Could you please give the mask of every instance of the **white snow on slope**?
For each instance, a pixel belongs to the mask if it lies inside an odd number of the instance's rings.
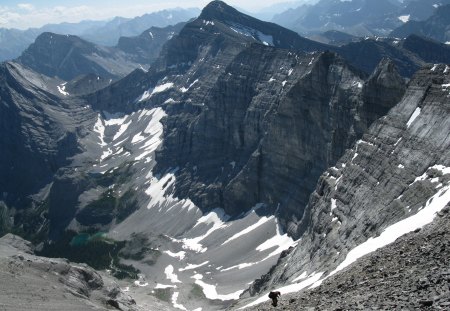
[[[58,90],[62,95],[66,96],[71,95],[66,91],[65,90],[67,82],[65,83],[64,83],[60,85],[57,86]]]
[[[239,299],[240,294],[245,290],[240,290],[233,293],[225,294],[218,294],[215,285],[208,284],[202,281],[203,280],[196,279],[195,284],[196,284],[202,287],[204,295],[205,295],[207,299],[216,300],[220,300],[224,301],[231,300],[235,300]]]
[[[403,16],[399,16],[398,19],[404,23],[407,23],[409,21],[410,17],[410,15],[401,15]]]
[[[419,107],[417,107],[411,116],[407,123],[407,128],[411,127],[410,126],[420,114],[421,112],[421,108]]]
[[[295,241],[285,233],[282,232],[277,220],[275,219],[276,230],[277,234],[273,237],[269,239],[265,242],[257,247],[256,250],[262,252],[262,251],[270,249],[276,247],[276,249],[267,256],[266,259],[279,254],[284,250],[288,249],[289,247],[294,246],[299,242]]]
[[[179,294],[178,292],[174,292],[171,299],[172,303],[174,307],[174,308],[182,310],[188,310],[182,305],[177,303],[178,298]]]
[[[315,273],[311,274],[307,279],[299,283],[292,284],[284,287],[278,288],[275,290],[279,291],[282,295],[290,293],[297,292],[305,288],[310,286],[319,280],[320,278],[323,274],[323,272],[317,274]],[[268,300],[269,300],[268,295],[268,293],[265,293],[259,298],[253,302],[243,307],[239,308],[239,310],[245,309],[262,303]]]
[[[229,242],[238,238],[254,230],[258,227],[262,225],[274,217],[269,217],[271,218],[265,217],[263,217],[259,219],[258,222],[250,226],[234,235],[225,241],[222,245],[229,243]]]
[[[175,285],[166,285],[158,283],[157,284],[154,289],[162,289],[173,288],[177,288],[177,286]]]
[[[441,189],[432,197],[427,201],[424,208],[414,215],[400,221],[385,229],[380,236],[374,238],[370,238],[365,242],[356,247],[349,252],[343,262],[325,278],[315,283],[312,287],[317,287],[327,278],[342,270],[363,256],[375,251],[380,248],[392,243],[401,236],[424,226],[432,222],[436,213],[443,209],[450,200],[450,185]]]
[[[137,102],[141,102],[150,98],[155,94],[163,92],[173,87],[174,83],[169,82],[164,84],[156,86],[152,89],[145,91],[137,100]]]
[[[170,265],[166,267],[164,272],[165,272],[167,279],[168,279],[173,283],[182,283],[179,280],[177,275],[175,274],[174,273],[174,267],[171,265]]]
[[[102,122],[101,116],[99,113],[97,121],[94,126],[94,132],[98,133],[100,141],[100,146],[102,146],[102,147],[107,145],[104,140],[105,134],[105,127]]]
[[[210,262],[208,261],[206,261],[200,264],[194,265],[196,264],[188,264],[186,267],[182,268],[177,269],[180,271],[193,270],[198,268],[204,266]]]
[[[240,24],[235,23],[231,23],[230,29],[237,33],[238,33],[245,36],[250,37],[262,43],[267,46],[274,46],[273,41],[273,37],[270,35],[265,34],[258,30],[244,26]]]
[[[203,246],[200,242],[212,233],[217,230],[222,229],[230,225],[225,223],[230,217],[221,209],[216,209],[201,217],[197,222],[194,228],[201,224],[205,224],[209,225],[212,224],[211,228],[204,234],[200,236],[193,238],[185,238],[181,240],[183,243],[183,248],[186,249],[192,250],[196,252],[203,253],[208,249]]]
[[[181,260],[183,260],[185,258],[186,252],[182,251],[181,251],[177,253],[176,253],[169,251],[165,251],[162,253],[164,253],[170,256],[170,257],[177,258]]]

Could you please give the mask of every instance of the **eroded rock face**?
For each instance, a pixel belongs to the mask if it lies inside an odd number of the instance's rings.
[[[278,265],[254,284],[249,291],[253,294],[272,288],[278,284],[287,284],[304,272],[308,274],[321,272],[328,273],[344,260],[349,251],[369,238],[379,235],[387,227],[418,212],[431,204],[433,196],[448,195],[450,158],[449,149],[450,139],[448,135],[449,124],[449,67],[445,65],[437,65],[420,70],[410,83],[403,99],[384,117],[375,122],[368,131],[336,164],[320,177],[316,189],[311,195],[303,218],[297,232],[301,241],[294,251],[284,258],[280,258]]]
[[[292,216],[299,220],[312,190],[311,186],[325,168],[334,163],[355,140],[361,136],[371,123],[399,101],[404,91],[404,82],[395,70],[391,62],[383,62],[374,74],[365,84],[365,75],[350,67],[340,58],[332,53],[309,55],[293,54],[254,45],[239,54],[227,64],[225,72],[220,72],[214,85],[210,86],[210,92],[206,94],[195,91],[186,93],[192,102],[204,102],[203,106],[180,105],[168,107],[168,116],[165,122],[165,136],[163,146],[157,157],[158,169],[162,172],[171,167],[179,167],[175,193],[181,197],[189,197],[199,206],[207,210],[219,206],[223,207],[230,215],[238,215],[259,203],[265,203],[284,220],[284,224],[287,228]],[[200,76],[199,89],[205,88],[205,82]],[[385,97],[377,96],[381,90]],[[295,227],[295,221],[290,224]]]
[[[58,92],[58,81],[35,73],[16,63],[3,63],[1,67],[0,105],[1,127],[0,143],[3,147],[0,156],[0,173],[2,177],[0,182],[1,198],[9,209],[14,209],[17,217],[7,211],[8,216],[14,216],[14,226],[24,225],[24,231],[30,233],[36,233],[37,229],[46,227],[42,225],[46,220],[48,208],[45,204],[34,204],[30,195],[35,195],[35,202],[43,201],[48,194],[50,185],[58,169],[71,163],[69,158],[80,151],[77,142],[77,137],[82,136],[86,133],[84,126],[89,124],[94,116],[91,111],[83,108],[82,100],[77,99],[63,100],[63,95]]]

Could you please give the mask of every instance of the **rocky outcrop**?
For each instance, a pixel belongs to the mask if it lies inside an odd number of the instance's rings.
[[[0,239],[0,273],[2,281],[0,285],[1,290],[0,303],[4,310],[23,310],[27,309],[38,310],[108,310],[112,306],[120,310],[139,310],[134,301],[129,296],[122,292],[116,282],[108,276],[103,276],[85,264],[75,264],[63,259],[51,259],[34,255],[30,243],[14,235],[8,234]]]
[[[369,239],[381,234],[384,229],[425,209],[439,197],[447,197],[449,184],[449,149],[450,139],[448,135],[449,121],[449,67],[445,65],[428,67],[418,72],[410,83],[403,99],[384,117],[375,122],[368,131],[336,164],[320,177],[316,190],[312,193],[299,229],[298,235],[301,239],[296,249],[279,261],[278,265],[254,284],[249,291],[254,294],[272,288],[278,284],[289,284],[303,272],[307,274],[322,272],[326,274],[332,271],[343,261],[352,249]]]

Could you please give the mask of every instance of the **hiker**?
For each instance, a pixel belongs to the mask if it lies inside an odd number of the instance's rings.
[[[271,291],[268,296],[271,300],[272,298],[272,306],[276,307],[278,302],[278,297],[282,295],[281,294],[279,291]]]

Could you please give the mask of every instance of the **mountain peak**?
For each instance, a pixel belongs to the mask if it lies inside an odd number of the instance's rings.
[[[247,16],[234,8],[222,1],[216,1],[216,0],[209,3],[202,11],[199,17],[201,19],[210,20],[215,19],[219,20],[224,21],[232,20],[233,21],[239,16]]]

